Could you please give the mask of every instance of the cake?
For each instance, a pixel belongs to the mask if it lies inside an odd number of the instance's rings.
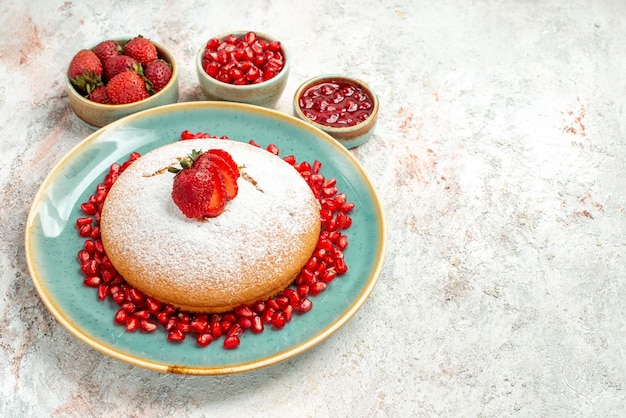
[[[130,285],[160,301],[190,312],[216,313],[228,311],[243,304],[249,304],[272,297],[291,284],[315,250],[320,231],[319,203],[303,178],[292,166],[270,152],[252,145],[232,140],[214,139],[194,139],[168,144],[143,155],[125,170],[111,188],[103,205],[100,224],[103,245],[112,264]],[[173,174],[167,169],[195,150],[223,149],[228,152],[239,168],[238,195],[228,202],[219,216],[191,220],[181,212],[172,199]]]

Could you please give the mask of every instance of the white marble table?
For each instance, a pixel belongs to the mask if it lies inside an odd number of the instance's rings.
[[[626,2],[608,1],[377,1],[155,2],[77,2],[0,0],[0,416],[72,417],[261,416],[324,417],[485,416],[616,417],[626,415],[626,127],[626,23]],[[374,139],[353,151],[379,191],[388,222],[389,253],[380,280],[369,300],[348,324],[316,348],[283,363],[248,373],[217,377],[194,377],[154,373],[106,357],[73,338],[49,313],[35,292],[25,261],[24,228],[31,200],[50,169],[75,145],[92,132],[72,115],[62,81],[67,63],[77,48],[111,37],[143,34],[169,46],[179,60],[181,101],[202,101],[193,66],[193,54],[212,34],[244,28],[272,33],[289,45],[294,57],[290,82],[276,109],[291,114],[291,96],[302,80],[323,73],[353,74],[369,82],[380,96],[381,118]]]

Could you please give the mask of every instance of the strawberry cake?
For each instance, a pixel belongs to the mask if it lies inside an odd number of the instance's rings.
[[[219,139],[193,139],[165,145],[142,156],[125,170],[111,188],[103,205],[100,223],[103,244],[110,261],[128,283],[150,296],[181,309],[193,312],[216,313],[228,311],[243,304],[249,304],[272,297],[290,285],[315,250],[320,231],[319,203],[303,178],[292,166],[266,150],[241,142]],[[219,191],[229,196],[219,205],[219,209],[201,217],[188,217],[173,197],[182,193],[173,186],[179,170],[192,165],[188,156],[217,149],[220,155],[228,152],[237,169],[235,196],[230,183],[228,194],[223,187]]]

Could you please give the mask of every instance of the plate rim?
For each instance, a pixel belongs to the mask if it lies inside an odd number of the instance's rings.
[[[349,321],[370,296],[380,277],[386,257],[387,247],[387,226],[383,208],[377,192],[360,162],[342,145],[329,135],[317,128],[295,117],[276,110],[247,104],[230,102],[197,101],[176,103],[145,110],[125,117],[101,128],[90,134],[71,148],[50,170],[43,180],[31,202],[25,227],[25,252],[27,265],[30,276],[38,295],[48,310],[59,323],[77,339],[96,351],[128,364],[159,372],[189,375],[223,375],[250,371],[270,366],[287,360],[307,351],[328,338]],[[33,238],[39,204],[43,199],[47,190],[54,184],[54,178],[64,167],[68,165],[78,152],[97,140],[103,134],[129,124],[136,120],[164,113],[174,113],[189,109],[200,110],[213,108],[228,109],[255,113],[273,119],[283,119],[324,139],[326,144],[332,146],[334,151],[339,152],[357,168],[359,176],[367,188],[374,204],[374,210],[378,215],[378,233],[380,237],[376,253],[377,257],[366,284],[348,307],[329,325],[307,339],[284,350],[261,358],[232,365],[212,366],[187,366],[168,364],[159,361],[149,360],[119,349],[96,338],[69,318],[48,291],[45,282],[36,266]]]

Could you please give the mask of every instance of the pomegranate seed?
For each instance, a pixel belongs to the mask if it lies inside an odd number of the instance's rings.
[[[283,313],[282,312],[278,312],[273,316],[271,324],[274,328],[278,329],[282,329],[286,324],[286,319]]]
[[[279,150],[274,144],[270,144],[267,148],[268,149],[266,150],[275,155],[277,155],[279,154]]]
[[[130,302],[125,302],[121,304],[122,309],[123,309],[129,313],[134,313],[136,309],[136,305],[134,303]]]
[[[289,301],[289,305],[295,306],[299,304],[300,300],[300,296],[295,289],[288,288],[284,290],[283,291],[283,295],[286,296]]]
[[[150,312],[154,314],[160,313],[162,304],[156,299],[152,297],[147,297],[146,300],[147,307],[149,311]]]
[[[303,298],[309,295],[310,290],[310,286],[308,284],[305,284],[297,286],[297,292],[300,297]]]
[[[100,238],[100,228],[98,227],[93,227],[89,236],[94,240]]]
[[[196,317],[191,321],[190,325],[192,330],[197,333],[199,334],[203,334],[208,332],[209,330],[209,325],[208,320],[202,317],[200,318]]]
[[[114,322],[120,325],[125,325],[127,321],[129,316],[127,312],[125,310],[121,309],[116,312],[116,313],[114,317]]]
[[[183,323],[190,324],[192,319],[191,315],[190,315],[186,313],[182,312],[178,314],[178,320]]]
[[[349,203],[345,203],[340,207],[340,211],[343,213],[347,213],[354,209],[355,205],[354,203],[348,202]]]
[[[185,338],[186,334],[177,329],[171,330],[173,331],[168,332],[167,338],[169,341],[176,342],[182,342]]]
[[[337,274],[341,275],[346,273],[348,269],[347,264],[346,264],[344,259],[342,258],[339,258],[335,259],[335,269],[337,273]]]
[[[95,244],[93,240],[86,240],[84,246],[85,252],[86,250],[89,254],[93,254],[95,250]]]
[[[312,173],[314,174],[318,174],[320,170],[322,165],[320,161],[316,160],[315,159],[312,169]]]
[[[249,318],[253,316],[254,314],[253,310],[248,306],[247,305],[243,305],[234,309],[235,313],[238,317],[245,317]]]
[[[342,235],[337,241],[337,247],[342,251],[346,249],[348,245],[348,240],[346,236],[344,235]]]
[[[276,311],[274,309],[270,308],[269,308],[265,310],[262,315],[262,319],[264,323],[271,323],[273,319],[274,315]]]
[[[252,319],[249,317],[242,317],[240,318],[239,318],[236,324],[244,330],[247,329],[251,328],[252,324]]]
[[[240,340],[238,337],[234,336],[230,336],[225,338],[224,343],[223,345],[225,349],[233,349],[237,348],[240,344]]]
[[[237,321],[237,316],[232,312],[228,312],[224,314],[223,315],[223,320],[227,321],[232,323]]]
[[[277,296],[275,300],[278,305],[279,309],[283,309],[287,306],[289,305],[289,299],[285,296]]]
[[[90,237],[92,233],[93,229],[92,225],[90,224],[84,224],[86,225],[82,225],[79,230],[79,235],[82,237]]]
[[[111,283],[115,278],[117,274],[115,270],[110,269],[106,268],[108,269],[101,269],[101,276],[104,282],[107,283]]]
[[[243,329],[242,328],[239,324],[235,323],[236,324],[232,324],[232,325],[228,331],[227,335],[228,337],[232,337],[233,336],[238,337],[243,333]]]
[[[292,165],[294,165],[296,161],[295,156],[291,155],[288,156],[284,157],[283,156],[283,160],[289,164]]]
[[[336,278],[336,273],[334,269],[326,269],[320,276],[320,280],[324,283],[328,283],[332,281]]]
[[[198,335],[196,339],[198,345],[202,347],[206,347],[207,346],[213,341],[213,336],[209,333],[205,333]]]
[[[165,326],[169,321],[170,320],[170,316],[165,312],[159,312],[157,315],[157,320],[160,324]]]
[[[227,334],[233,325],[233,322],[226,320],[223,319],[220,323],[221,331],[222,334]]]
[[[94,203],[90,202],[86,202],[82,204],[81,205],[80,207],[83,213],[90,215],[94,215],[97,211],[97,207]]]
[[[82,226],[87,225],[91,225],[93,221],[94,220],[90,217],[81,217],[83,218],[78,218],[76,221],[76,226],[79,230]]]
[[[130,289],[129,294],[131,301],[138,303],[143,302],[145,297],[142,292],[134,288]]]
[[[119,305],[120,305],[126,300],[123,292],[121,291],[117,291],[119,292],[111,292],[113,300]]]
[[[252,319],[251,328],[252,332],[257,333],[261,333],[264,329],[263,321],[261,317],[259,316],[254,316]]]
[[[267,304],[263,301],[259,301],[254,304],[253,303],[253,308],[256,313],[261,314],[265,311],[266,305]]]
[[[280,310],[280,307],[278,303],[275,299],[270,299],[267,301],[267,305],[269,309],[276,311]]]
[[[108,294],[109,290],[109,286],[103,283],[98,286],[98,290],[97,295],[98,299],[102,301],[105,300]]]
[[[312,307],[312,302],[311,300],[307,298],[303,298],[300,303],[298,307],[298,310],[303,313],[308,312]]]
[[[315,296],[322,292],[326,289],[327,285],[326,283],[322,282],[314,282],[311,286],[311,293],[314,297]]]
[[[149,321],[146,319],[141,319],[140,322],[140,329],[145,332],[153,332],[159,327],[153,322]]]
[[[129,316],[125,327],[127,332],[132,332],[136,331],[139,327],[139,322],[140,322],[138,318],[134,316]]]
[[[187,333],[191,331],[191,325],[190,323],[178,322],[176,326],[176,328],[182,332]]]
[[[78,253],[78,260],[81,265],[90,260],[91,256],[90,253],[86,250],[80,250]]]
[[[98,264],[96,260],[92,259],[91,259],[81,265],[81,269],[85,275],[96,275],[98,270]]]
[[[165,325],[164,325],[166,330],[169,332],[176,330],[178,330],[178,322],[176,318],[170,316],[167,321]]]
[[[140,310],[136,312],[135,311],[135,316],[140,319],[146,320],[150,318],[151,314],[146,310]]]
[[[290,322],[293,312],[293,306],[291,305],[287,305],[282,312],[283,316],[284,316],[285,322]]]

